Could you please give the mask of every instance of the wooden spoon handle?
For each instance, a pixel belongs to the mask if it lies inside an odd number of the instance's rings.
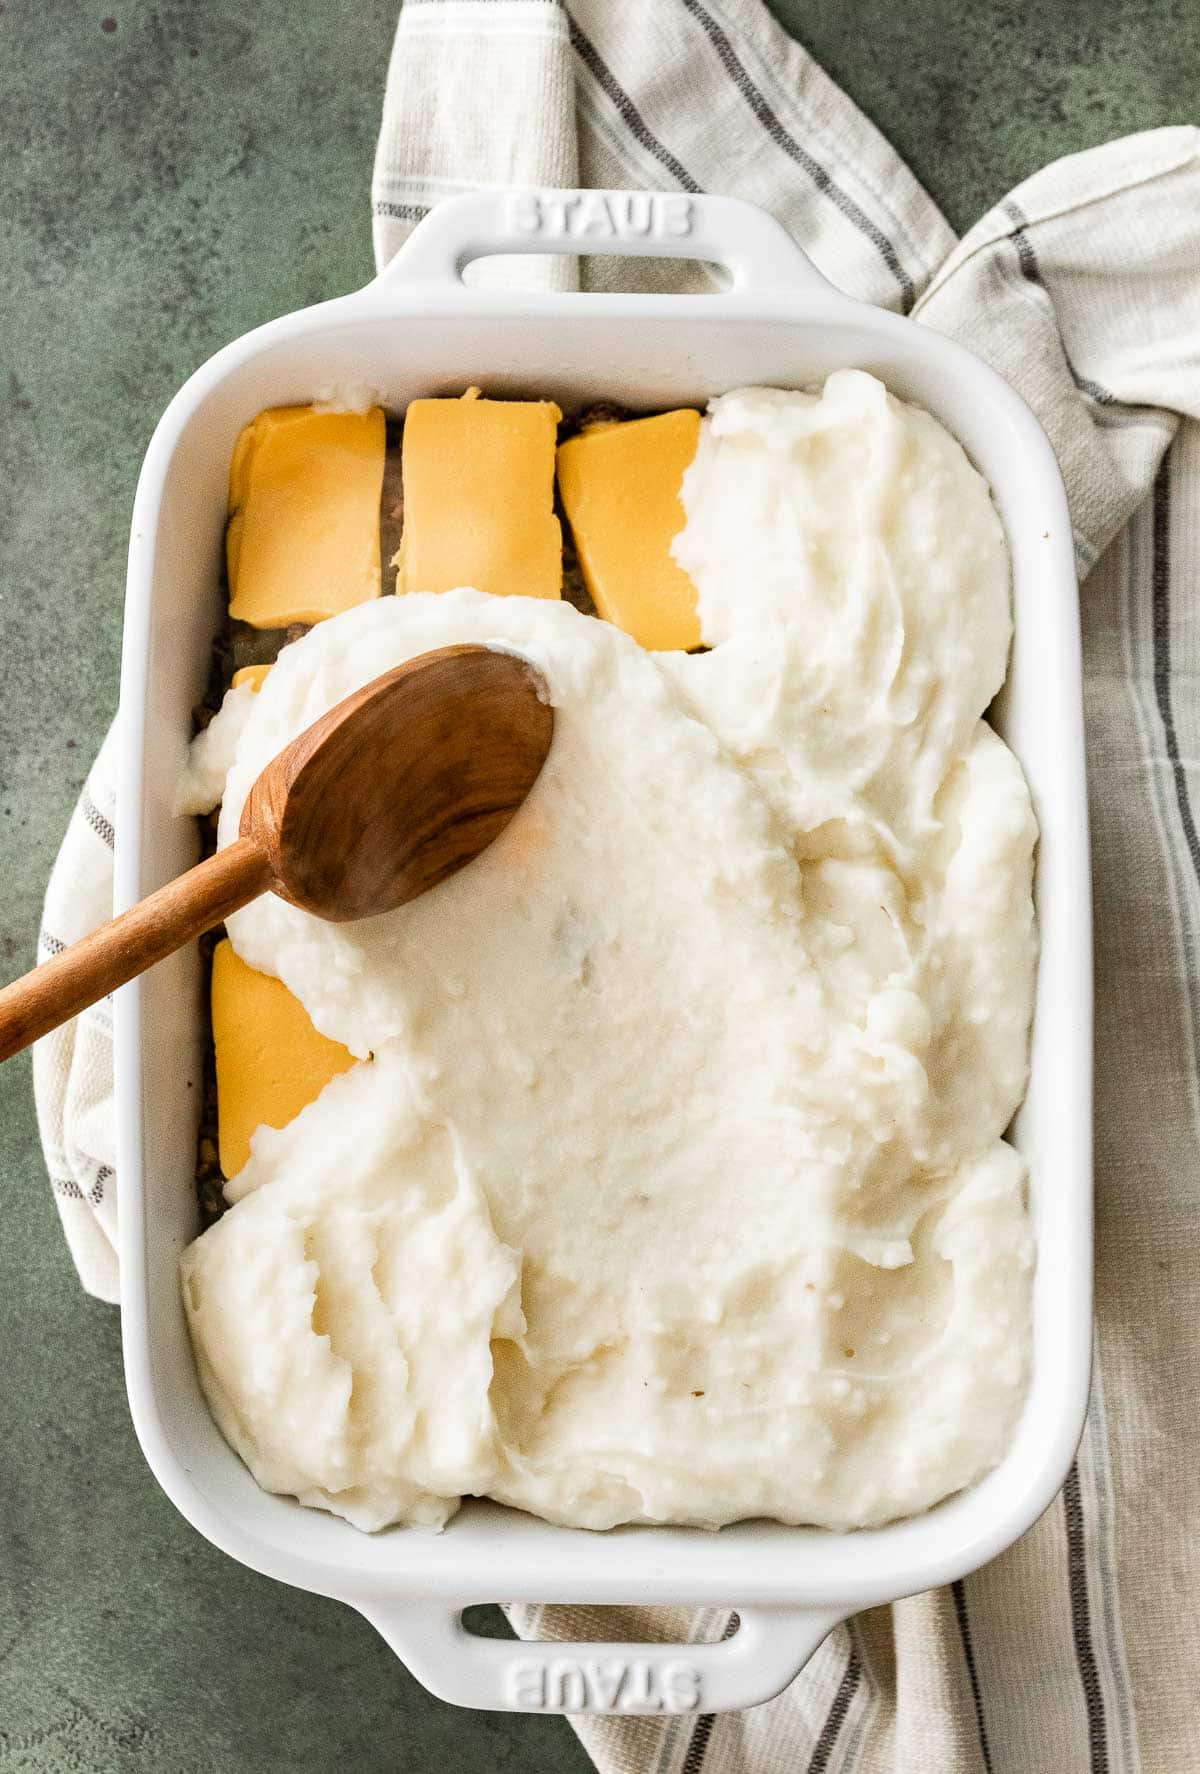
[[[270,887],[273,878],[269,860],[254,837],[243,837],[0,991],[0,1062],[6,1059],[189,942]]]

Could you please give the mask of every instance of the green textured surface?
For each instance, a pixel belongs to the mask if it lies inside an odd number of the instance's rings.
[[[183,378],[224,341],[274,314],[357,286],[370,274],[367,182],[394,14],[394,0],[257,0],[257,4],[122,2],[106,23],[102,7],[0,4],[0,377],[0,585],[6,694],[0,700],[0,961],[7,976],[31,961],[44,880],[86,767],[115,707],[125,538],[138,464],[158,414]],[[26,1058],[0,1069],[0,1350],[0,1769],[116,1771],[354,1770],[572,1770],[587,1764],[565,1722],[458,1713],[425,1696],[357,1615],[258,1578],[215,1552],[176,1516],[145,1470],[126,1417],[116,1312],[83,1299],[64,1255],[38,1152]],[[1053,7],[962,6],[959,0],[776,0],[775,8],[903,151],[959,228],[1044,160],[1130,130],[1193,118],[1200,81],[1200,11],[1193,0],[1078,0]]]
[[[1046,163],[1120,136],[1165,125],[1196,122],[1200,111],[1200,4],[1193,0],[919,0],[770,0],[770,9],[870,117],[918,175],[956,230],[964,233],[985,210]]]

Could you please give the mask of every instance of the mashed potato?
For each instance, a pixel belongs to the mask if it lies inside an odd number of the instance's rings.
[[[556,1521],[598,1528],[638,1519],[716,1525],[752,1515],[845,1528],[905,1516],[974,1481],[1004,1453],[1023,1400],[1028,1361],[1030,1252],[1021,1161],[1001,1137],[1024,1089],[1035,948],[1030,892],[1035,823],[1019,765],[981,717],[1004,677],[1010,629],[1008,555],[987,487],[943,428],[862,372],[840,372],[819,396],[745,389],[714,402],[683,491],[687,520],[676,554],[697,585],[707,655],[654,654],[565,604],[458,592],[380,599],[326,622],[284,652],[257,697],[242,699],[221,817],[221,842],[232,840],[251,781],[282,746],[341,697],[408,657],[459,640],[517,647],[546,673],[557,709],[554,748],[526,807],[483,857],[420,901],[362,924],[328,926],[267,895],[228,921],[236,950],[300,997],[317,1027],[360,1058],[289,1126],[259,1130],[224,1217],[184,1253],[184,1295],[205,1391],[222,1430],[262,1483],[373,1529],[395,1521],[442,1524],[465,1494],[487,1494]]]

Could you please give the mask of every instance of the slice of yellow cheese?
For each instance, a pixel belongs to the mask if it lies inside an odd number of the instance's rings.
[[[231,464],[226,548],[231,616],[257,628],[277,628],[300,622],[312,623],[381,595],[380,502],[385,457],[385,416],[379,407],[362,414],[317,411],[310,407],[283,407],[262,412],[240,433]]]
[[[270,668],[270,663],[262,663],[243,667],[234,672],[231,681],[231,687],[237,688],[247,684],[255,692],[261,689],[262,684]]]
[[[348,1049],[317,1032],[304,1008],[280,980],[252,969],[238,956],[227,938],[214,949],[211,986],[212,1027],[216,1061],[219,1158],[225,1178],[236,1176],[249,1157],[251,1135],[262,1125],[285,1127],[333,1078],[356,1063]]]
[[[400,550],[396,553],[397,592],[443,591],[467,585],[488,593],[559,598],[562,584],[561,531],[553,507],[556,438],[560,411],[552,402],[487,400],[472,390],[462,399],[418,399],[407,409],[402,440],[403,528]]]
[[[671,556],[671,543],[686,522],[680,494],[683,476],[694,457],[700,434],[700,414],[690,408],[646,418],[595,426],[564,442],[558,450],[558,485],[587,587],[601,616],[626,631],[648,650],[690,649],[701,643],[694,584]]]

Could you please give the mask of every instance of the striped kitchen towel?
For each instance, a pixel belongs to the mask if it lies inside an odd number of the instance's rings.
[[[1083,600],[1097,929],[1097,1359],[1089,1424],[1061,1497],[1017,1546],[963,1583],[868,1613],[836,1631],[779,1699],[741,1715],[573,1721],[600,1769],[617,1774],[1184,1774],[1200,1769],[1200,1462],[1194,1450],[1200,1391],[1200,859],[1194,802],[1200,791],[1200,131],[1178,127],[1137,136],[1049,166],[985,216],[961,242],[890,147],[757,0],[404,0],[392,57],[372,195],[377,263],[384,264],[441,196],[485,183],[572,184],[734,193],[772,209],[837,286],[952,334],[999,368],[1037,411],[1060,457],[1070,492]],[[109,1045],[104,1011],[39,1048],[35,1074],[47,1160],[73,1252],[90,1291],[114,1297]],[[48,890],[43,953],[97,921],[110,895],[108,777],[101,756]],[[537,1637],[716,1638],[731,1629],[725,1612],[514,1608],[517,1631]],[[705,288],[704,266],[599,259],[486,261],[475,275],[565,287]]]

